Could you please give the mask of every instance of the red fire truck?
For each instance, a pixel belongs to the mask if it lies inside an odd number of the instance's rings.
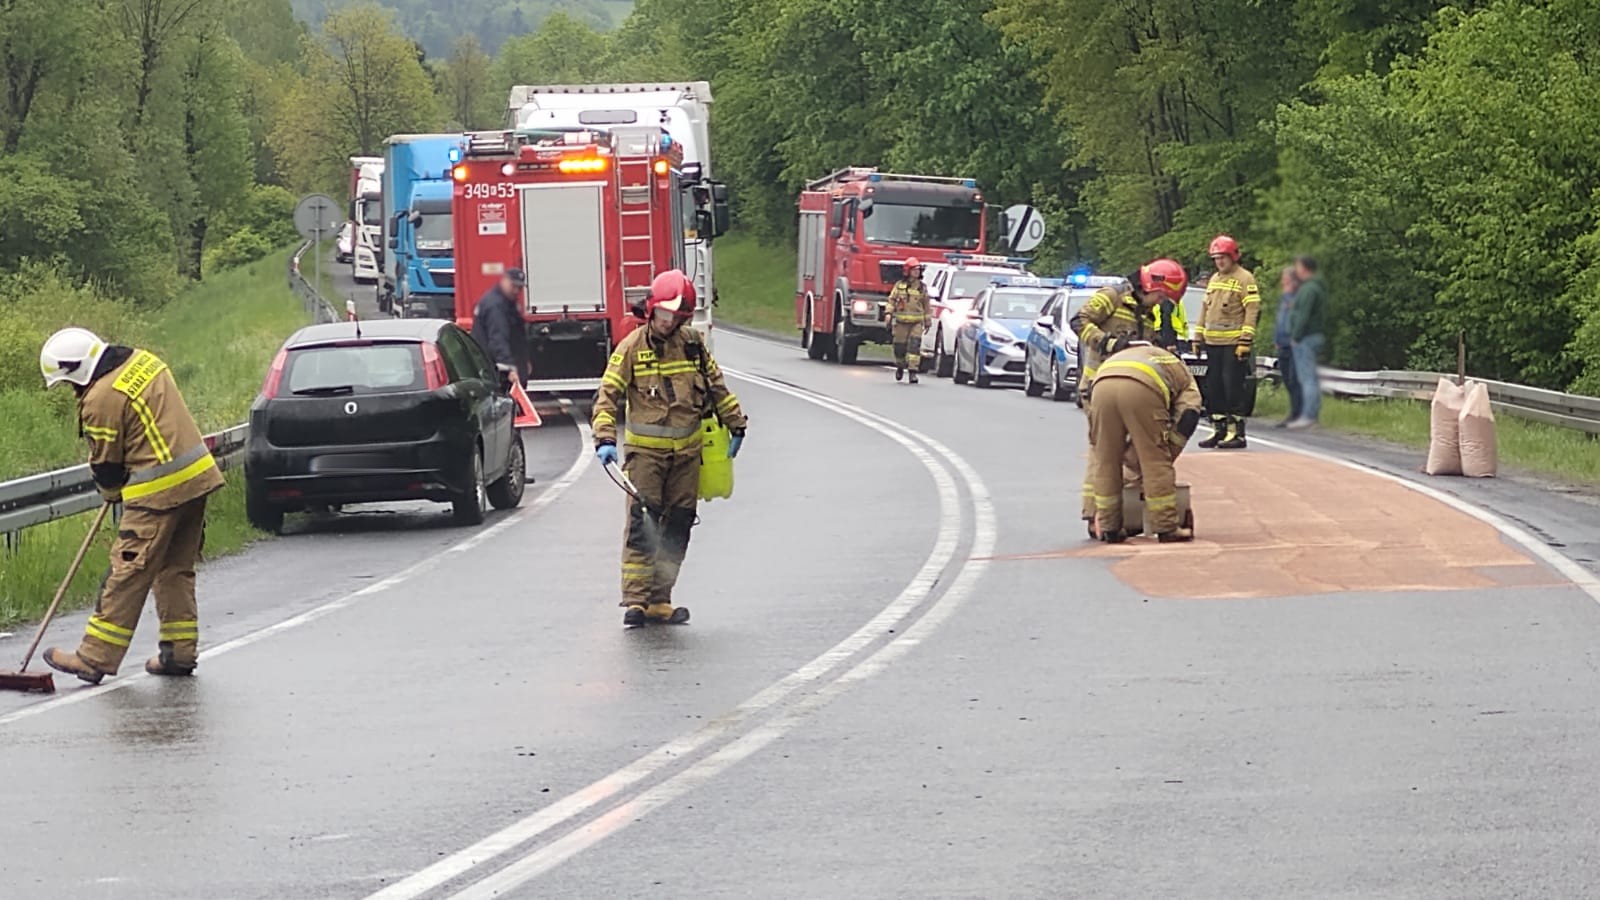
[[[927,263],[945,262],[949,252],[983,253],[987,217],[983,198],[974,179],[883,173],[874,168],[853,167],[839,170],[806,186],[799,199],[799,255],[796,313],[801,345],[812,359],[830,359],[845,364],[855,363],[862,342],[888,343],[890,336],[886,298],[894,283],[902,277],[904,260],[913,256]]]
[[[453,172],[457,321],[469,329],[476,303],[509,268],[522,268],[527,276],[523,313],[532,368],[529,391],[586,392],[596,389],[613,347],[639,322],[630,312],[643,304],[654,276],[671,268],[683,268],[684,227],[715,237],[727,230],[727,189],[684,176],[678,144],[657,125],[600,130],[560,129],[469,133]],[[696,205],[696,198],[705,198],[705,209]]]

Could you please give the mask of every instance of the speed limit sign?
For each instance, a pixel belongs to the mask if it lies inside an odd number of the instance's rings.
[[[1028,252],[1040,244],[1045,234],[1045,219],[1033,206],[1018,204],[1008,208],[1004,211],[1008,244],[1013,252]]]

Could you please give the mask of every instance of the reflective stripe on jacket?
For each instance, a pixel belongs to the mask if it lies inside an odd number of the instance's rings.
[[[895,322],[907,324],[920,322],[927,325],[930,312],[926,288],[920,279],[913,281],[903,278],[893,286],[888,299],[888,305]]]
[[[1229,273],[1213,275],[1207,285],[1200,325],[1200,337],[1207,345],[1230,346],[1241,342],[1253,343],[1260,312],[1259,288],[1252,273],[1240,266],[1236,266]]]
[[[1083,381],[1093,380],[1102,358],[1101,346],[1107,337],[1127,336],[1135,340],[1150,337],[1152,321],[1144,317],[1139,300],[1133,295],[1131,287],[1125,285],[1121,287],[1101,287],[1073,317],[1069,325],[1078,331]]]
[[[1192,410],[1198,415],[1202,405],[1201,395],[1187,366],[1175,355],[1158,347],[1141,345],[1129,348],[1113,355],[1100,366],[1097,378],[1101,380],[1109,378],[1127,378],[1139,381],[1161,398],[1162,405],[1167,410],[1169,440],[1180,450],[1187,442],[1187,438],[1176,433],[1175,425],[1184,412]]]
[[[166,364],[149,351],[136,350],[126,363],[91,383],[79,401],[81,427],[90,447],[90,465],[121,464],[129,474],[120,491],[120,500],[128,505],[157,510],[171,509],[221,488],[224,480]]]
[[[618,442],[618,418],[626,417],[621,441],[628,447],[674,452],[700,448],[702,441],[700,430],[702,417],[713,412],[727,426],[736,430],[746,426],[746,418],[700,335],[685,324],[667,338],[656,336],[650,326],[638,327],[621,342],[611,356],[595,398],[591,421],[595,442]]]

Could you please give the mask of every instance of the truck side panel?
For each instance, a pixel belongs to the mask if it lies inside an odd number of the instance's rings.
[[[574,315],[605,313],[609,274],[604,251],[605,236],[601,224],[604,182],[530,184],[521,189],[522,252],[528,284],[524,294],[527,312],[534,315],[566,310]]]
[[[468,181],[454,186],[455,306],[458,325],[470,329],[476,301],[492,288],[507,268],[521,264],[522,254],[519,228],[521,221],[521,193],[508,183],[488,183]]]

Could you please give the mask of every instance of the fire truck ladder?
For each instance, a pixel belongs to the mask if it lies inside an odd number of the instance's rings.
[[[618,216],[622,259],[621,270],[624,302],[630,307],[642,305],[648,297],[651,283],[656,275],[655,250],[656,246],[653,161],[651,156],[627,154],[617,157],[620,201]]]

